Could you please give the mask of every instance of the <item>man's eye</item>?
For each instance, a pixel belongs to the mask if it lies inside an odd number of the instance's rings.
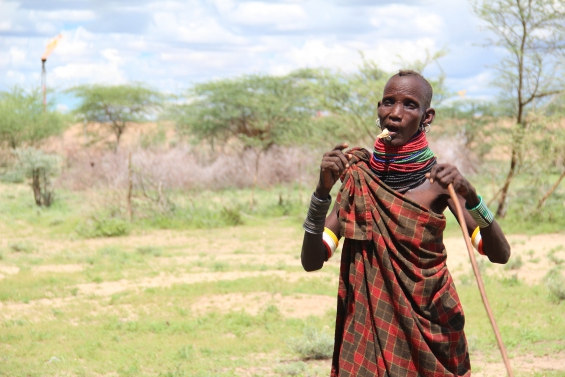
[[[412,103],[408,103],[404,106],[410,109],[415,109],[417,108],[416,104]]]
[[[388,100],[384,100],[383,103],[385,105],[390,106],[392,103],[392,101]]]

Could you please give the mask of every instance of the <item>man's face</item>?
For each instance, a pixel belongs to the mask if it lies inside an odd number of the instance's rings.
[[[394,76],[388,82],[385,87],[382,100],[378,103],[378,114],[382,127],[389,129],[391,140],[381,139],[388,145],[396,147],[406,144],[408,141],[417,131],[422,122],[428,120],[424,117],[427,109],[423,108],[424,95],[425,91],[424,85],[418,77],[412,76]]]

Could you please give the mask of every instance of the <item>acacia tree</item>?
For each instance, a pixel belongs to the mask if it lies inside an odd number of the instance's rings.
[[[15,87],[9,91],[0,92],[0,143],[11,149],[15,149],[21,146],[35,146],[48,137],[59,134],[65,129],[67,123],[64,115],[52,110],[52,103],[44,110],[42,100],[42,95],[39,89],[35,89],[27,91],[20,87]]]
[[[536,119],[539,130],[538,134],[545,136],[538,139],[542,139],[536,143],[537,155],[539,163],[544,166],[543,170],[546,176],[557,175],[557,179],[545,191],[538,201],[537,206],[537,210],[541,209],[549,198],[555,193],[561,183],[565,178],[565,93],[563,93],[548,105],[544,110],[543,114]]]
[[[561,92],[564,87],[564,65],[563,54],[565,50],[565,6],[562,1],[550,0],[471,0],[475,13],[486,22],[488,29],[494,33],[492,43],[507,50],[507,54],[496,67],[498,74],[495,84],[500,87],[503,101],[508,105],[513,119],[510,165],[504,183],[499,192],[497,216],[504,217],[507,210],[508,192],[513,179],[521,168],[525,138],[528,131],[528,111]]]
[[[251,207],[255,206],[253,194],[257,181],[260,159],[263,153],[275,145],[291,145],[303,143],[312,135],[311,121],[315,113],[314,102],[312,98],[309,71],[297,71],[286,76],[248,75],[232,79],[224,79],[195,85],[188,93],[188,104],[176,108],[176,127],[199,140],[208,140],[224,143],[231,138],[239,139],[244,149],[253,150],[255,154],[255,165],[251,198]]]
[[[159,109],[162,104],[163,96],[158,92],[140,84],[112,85],[84,85],[73,88],[68,91],[78,97],[81,102],[78,108],[74,111],[77,115],[82,116],[85,121],[89,123],[97,123],[105,125],[115,137],[115,150],[118,150],[121,138],[129,125],[133,123],[142,123],[147,121]]]

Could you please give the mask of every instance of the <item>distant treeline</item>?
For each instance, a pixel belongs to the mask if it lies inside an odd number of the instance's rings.
[[[99,131],[114,136],[110,151],[119,153],[122,136],[131,125],[158,120],[168,120],[174,124],[178,140],[188,146],[205,145],[213,152],[209,165],[218,156],[245,150],[245,171],[250,175],[248,184],[255,187],[260,179],[261,163],[274,148],[295,148],[329,148],[341,141],[371,145],[378,131],[375,125],[377,106],[388,78],[395,73],[382,70],[374,62],[364,59],[358,70],[351,72],[334,71],[326,69],[301,69],[282,76],[255,74],[206,82],[194,85],[181,96],[166,95],[140,83],[120,85],[83,85],[66,90],[80,101],[71,114],[61,114],[55,110],[52,101],[43,106],[40,90],[27,91],[19,87],[0,93],[0,144],[16,158],[5,162],[7,170],[18,164],[35,189],[37,205],[49,205],[51,178],[58,174],[57,161],[40,150],[43,140],[60,133],[72,122],[100,125]],[[512,103],[503,98],[490,102],[466,98],[461,94],[449,92],[445,85],[445,75],[429,78],[434,90],[433,106],[437,111],[436,121],[432,126],[431,139],[451,138],[453,149],[459,149],[477,173],[487,168],[499,190],[489,199],[494,200],[502,193],[507,182],[504,178],[509,161],[515,153],[519,154],[518,166],[513,175],[523,175],[538,183],[535,208],[540,209],[558,187],[565,174],[565,133],[562,125],[565,97],[559,93],[530,105],[521,120],[527,127],[514,127],[516,116]],[[421,71],[443,55],[437,54],[422,62],[407,64],[405,68]],[[163,154],[145,154],[144,165],[152,166],[147,157]],[[67,162],[66,178],[74,162]],[[291,181],[303,173],[287,175]],[[237,169],[238,163],[234,163],[231,170]],[[167,173],[168,180],[175,174]],[[235,178],[231,181],[245,182]],[[214,177],[211,182],[220,182]]]

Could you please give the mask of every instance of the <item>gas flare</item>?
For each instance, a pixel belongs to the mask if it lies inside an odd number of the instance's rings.
[[[49,41],[46,47],[46,49],[41,59],[44,61],[46,60],[53,51],[59,42],[62,38],[62,34],[59,34],[54,38]]]

